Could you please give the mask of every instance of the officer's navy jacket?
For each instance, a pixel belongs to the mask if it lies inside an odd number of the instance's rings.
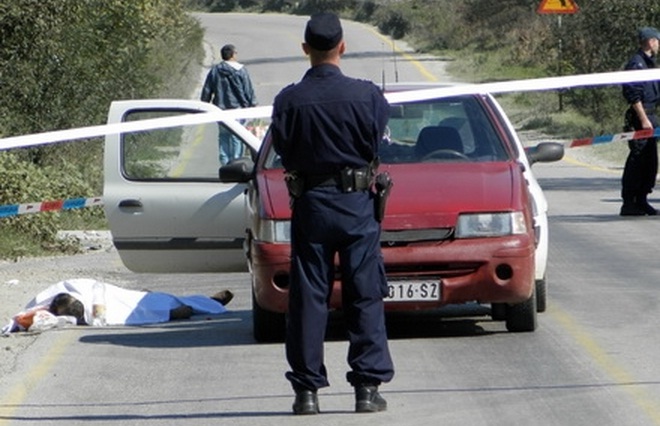
[[[346,77],[336,65],[324,64],[310,68],[300,82],[284,88],[276,97],[274,101],[271,129],[272,140],[277,153],[281,155],[284,167],[289,171],[296,171],[304,175],[320,175],[336,173],[345,167],[356,168],[364,168],[378,156],[378,145],[382,138],[389,116],[389,106],[380,89],[372,82]]]
[[[653,111],[660,100],[660,82],[656,81],[643,82],[627,84],[623,85],[623,95],[627,102],[632,105],[640,100],[647,112]],[[654,58],[647,55],[640,49],[630,60],[625,67],[626,70],[638,70],[656,68],[656,64]]]

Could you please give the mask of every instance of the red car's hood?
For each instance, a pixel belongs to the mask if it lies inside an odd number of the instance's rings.
[[[386,217],[383,223],[384,229],[409,229],[454,227],[459,213],[466,212],[487,212],[510,211],[516,208],[515,188],[519,187],[520,179],[522,175],[520,166],[513,162],[466,163],[423,163],[381,167],[381,171],[388,170],[392,176],[394,183],[386,210]]]
[[[519,165],[513,162],[482,163],[462,162],[460,163],[425,163],[390,165],[382,165],[379,171],[388,171],[392,177],[394,184],[388,201],[383,228],[392,230],[454,227],[459,213],[464,212],[486,212],[509,211],[520,209],[521,195],[516,193],[517,188],[521,187],[522,171]],[[265,217],[285,219],[290,217],[289,200],[281,170],[271,170],[260,173],[259,183]]]

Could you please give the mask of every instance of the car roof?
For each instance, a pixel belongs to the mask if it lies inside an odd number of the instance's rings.
[[[408,82],[386,84],[384,90],[389,102],[393,104],[421,101],[420,102],[434,99],[464,97],[487,97],[493,99],[491,94],[483,90],[480,85],[464,83],[442,82],[424,82],[420,83]]]
[[[435,82],[397,82],[395,83],[388,83],[384,84],[385,92],[395,92],[417,90],[447,88],[465,86],[465,83],[451,83],[445,82],[441,83]]]

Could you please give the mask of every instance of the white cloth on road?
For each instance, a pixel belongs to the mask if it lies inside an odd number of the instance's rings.
[[[177,296],[166,293],[130,290],[106,283],[102,283],[105,287],[106,325],[140,325],[166,322],[170,320],[170,310],[186,305],[193,309],[193,314],[221,314],[227,311],[221,303],[209,297],[201,295]],[[92,322],[93,287],[97,280],[84,278],[79,278],[62,281],[52,285],[41,292],[26,305],[25,311],[41,306],[48,306],[55,296],[61,293],[68,293],[83,303],[85,310],[85,319],[88,324]]]

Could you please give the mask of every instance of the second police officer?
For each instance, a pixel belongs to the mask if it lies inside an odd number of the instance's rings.
[[[656,209],[648,203],[647,196],[654,189],[658,167],[657,138],[652,137],[629,141],[629,153],[626,161],[622,178],[622,192],[623,203],[619,215],[628,216],[658,215]],[[638,83],[624,84],[623,89],[623,95],[629,105],[625,118],[625,131],[640,130],[647,130],[651,131],[659,125],[655,109],[660,101],[660,81],[647,81]],[[656,58],[659,50],[660,32],[652,27],[645,27],[638,30],[639,49],[632,57],[625,66],[625,70],[638,70],[656,68]]]

